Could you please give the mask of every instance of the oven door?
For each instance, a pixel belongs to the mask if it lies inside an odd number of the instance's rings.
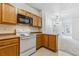
[[[22,39],[21,37],[20,42],[20,53],[24,53],[33,48],[36,47],[36,38],[29,37],[31,38],[27,38],[23,39],[25,38]]]

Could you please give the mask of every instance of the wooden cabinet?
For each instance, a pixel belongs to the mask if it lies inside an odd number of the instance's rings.
[[[33,26],[38,27],[38,19],[36,15],[33,15]]]
[[[40,47],[44,47],[49,49],[55,52],[57,51],[57,42],[56,44],[57,40],[57,36],[55,35],[42,34],[40,35],[38,35],[36,41],[36,48],[39,49]]]
[[[3,3],[5,4],[2,4],[2,23],[5,23],[16,24],[17,22],[16,8],[15,7],[7,3]]]
[[[26,16],[31,17],[33,17],[33,14],[27,11],[26,12]]]
[[[42,34],[40,34],[36,36],[36,49],[40,49],[38,48],[42,47]]]
[[[20,43],[19,38],[16,38],[12,39],[8,39],[0,40],[0,56],[19,56],[20,54],[20,49],[19,51],[20,45],[19,46]]]
[[[48,35],[44,34],[43,37],[43,45],[44,47],[48,47]]]
[[[31,24],[35,27],[41,27],[42,25],[42,21],[41,17],[35,15],[27,11],[20,9],[18,9],[18,14],[20,14],[26,16],[33,18],[33,23]]]
[[[25,15],[26,15],[26,11],[22,9],[17,9],[18,14]]]
[[[38,17],[38,27],[42,27],[42,18],[40,17]]]
[[[34,15],[33,16],[33,26],[37,27],[41,27],[42,25],[42,21],[41,17]]]
[[[17,56],[18,54],[18,47],[17,49],[18,45],[16,44],[13,44],[9,45],[0,47],[0,56]]]
[[[42,27],[42,18],[31,13],[27,11],[22,9],[18,9],[18,14],[19,14],[33,18],[33,23],[31,24],[35,27]]]
[[[31,17],[33,18],[33,26],[36,27],[41,27],[42,25],[42,21],[41,17],[35,15],[25,10],[21,9],[15,9],[17,8],[12,5],[7,3],[3,3],[1,4],[0,2],[0,23],[12,24],[16,24],[17,22],[17,11],[18,13],[19,14]]]
[[[1,16],[2,7],[1,9],[2,4],[0,2],[0,24],[1,22],[1,18],[2,14]]]
[[[17,9],[18,14],[20,14],[25,16],[32,17],[32,14],[29,12],[25,10],[21,9]]]
[[[57,48],[56,43],[56,35],[49,35],[48,47],[50,49],[54,51],[56,51],[56,46]]]
[[[45,47],[51,50],[56,52],[57,50],[57,45],[56,41],[57,43],[56,35],[53,35],[43,34],[43,38],[42,39],[43,43],[43,47]]]

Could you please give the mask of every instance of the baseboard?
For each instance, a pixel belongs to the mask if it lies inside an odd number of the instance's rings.
[[[43,46],[40,47],[35,50],[38,50],[43,47],[53,52],[58,52],[58,50],[53,50]]]

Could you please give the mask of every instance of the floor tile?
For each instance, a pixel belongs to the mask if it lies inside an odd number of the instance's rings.
[[[55,53],[45,48],[39,48],[41,49],[37,50],[38,51],[31,56],[57,56],[57,53]]]

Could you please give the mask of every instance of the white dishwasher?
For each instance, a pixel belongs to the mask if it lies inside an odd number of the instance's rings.
[[[29,36],[26,36],[20,37],[20,56],[28,56],[34,53],[35,51],[36,53],[36,36],[37,35],[33,34]],[[23,33],[23,35],[24,35],[24,34]]]

